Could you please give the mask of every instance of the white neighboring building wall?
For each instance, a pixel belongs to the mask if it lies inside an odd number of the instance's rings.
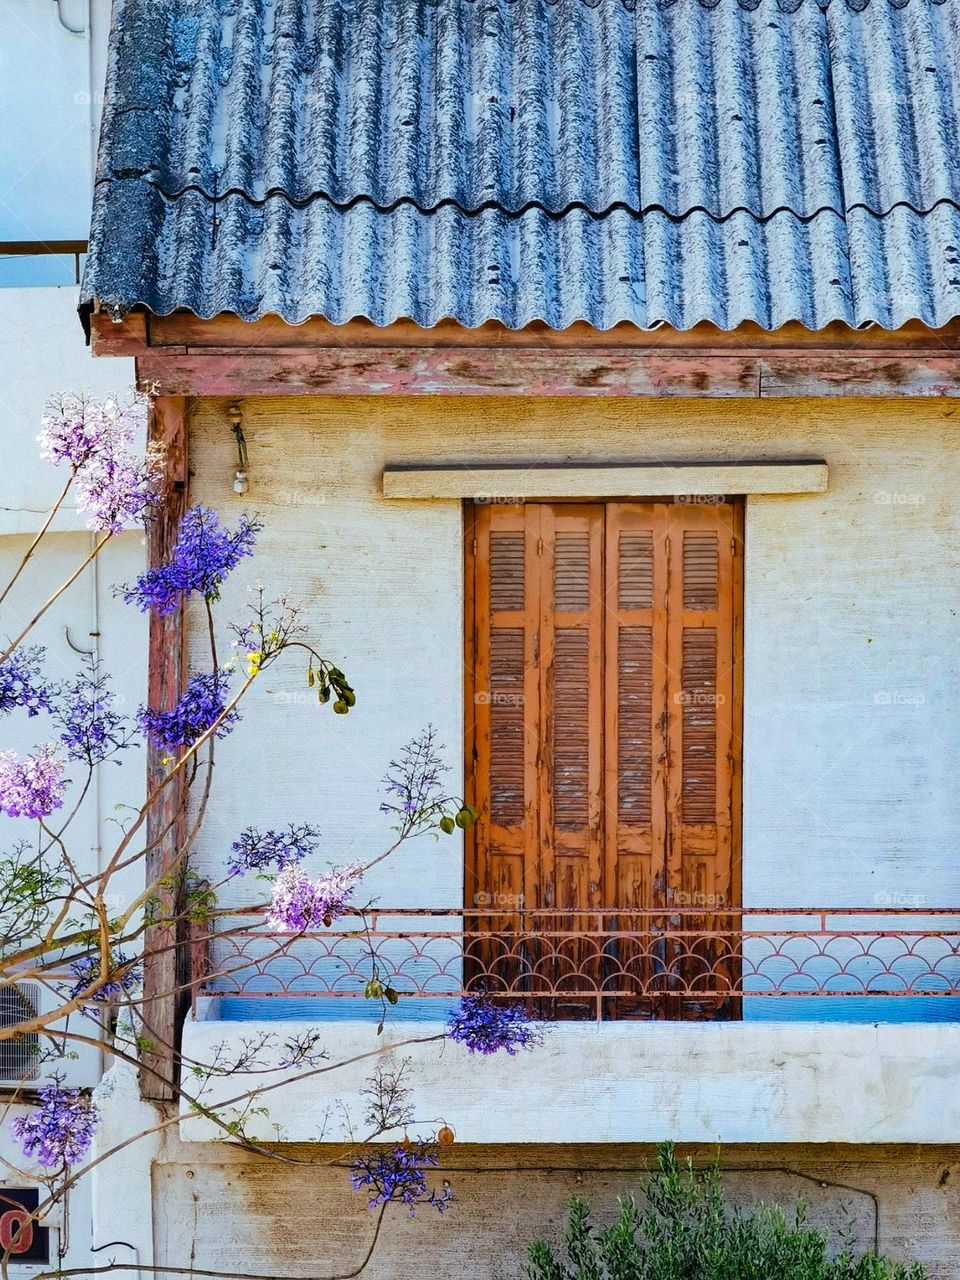
[[[36,440],[45,401],[62,392],[86,392],[97,397],[127,397],[135,380],[132,360],[94,361],[87,346],[77,314],[79,256],[51,251],[53,242],[84,242],[88,232],[111,0],[16,0],[0,7],[0,348],[0,583],[12,575],[65,481],[65,473],[40,459]],[[47,647],[46,670],[52,680],[70,678],[94,652],[111,673],[121,709],[131,714],[144,699],[146,686],[146,625],[143,617],[114,597],[110,585],[133,578],[145,564],[143,533],[131,532],[118,537],[44,618],[31,639]],[[9,640],[90,551],[92,535],[84,518],[67,504],[2,610],[0,633]],[[71,851],[81,872],[94,872],[116,832],[117,806],[142,803],[144,763],[133,753],[126,768],[102,768],[72,828]],[[92,1181],[83,1178],[46,1224],[54,1230],[52,1267],[102,1264],[106,1256],[89,1252],[99,1243],[92,1216]],[[2,1108],[0,1131],[1,1184],[10,1187],[36,1186],[42,1173],[25,1162],[9,1123],[27,1109],[19,1102]],[[47,716],[30,719],[18,712],[0,721],[0,748],[25,752],[54,735]],[[95,1046],[82,1046],[61,1068],[69,1084],[95,1086],[105,1062]],[[142,873],[134,867],[110,885],[118,908],[142,888]],[[8,1268],[12,1280],[30,1274],[30,1268],[13,1257]],[[4,850],[16,835],[16,823],[4,818]],[[11,253],[11,242],[36,251]],[[44,1063],[43,1076],[57,1064]]]
[[[112,0],[17,0],[0,8],[0,118],[5,124],[0,136],[0,242],[85,241],[88,233]],[[0,256],[0,285],[70,282],[74,267],[66,262],[29,258],[13,260]]]
[[[77,313],[76,285],[0,287],[0,583],[8,582],[66,480],[65,472],[40,459],[37,440],[44,404],[56,393],[84,391],[99,398],[129,396],[135,378],[132,360],[95,361],[87,347]],[[132,531],[117,537],[42,620],[31,639],[47,648],[46,672],[52,680],[68,679],[83,667],[86,654],[96,653],[111,676],[121,710],[131,715],[145,698],[147,629],[144,617],[115,597],[111,585],[133,579],[146,563],[143,531]],[[2,609],[0,632],[9,640],[89,553],[93,538],[83,515],[66,505]],[[70,850],[82,872],[93,873],[117,833],[118,805],[140,805],[143,792],[143,752],[131,753],[124,768],[103,767],[72,828]],[[49,1219],[53,1267],[102,1264],[106,1255],[89,1252],[105,1240],[97,1235],[92,1209],[93,1181],[85,1177]],[[76,192],[65,176],[48,188],[42,222],[25,227],[9,220],[0,226],[0,238],[30,239],[41,233],[60,238],[86,235],[78,212],[65,208],[61,223],[55,219],[58,192],[65,191],[86,210],[88,185]],[[28,1109],[18,1102],[3,1106],[0,1127],[0,1189],[40,1185],[41,1171],[27,1163],[10,1131],[11,1120]],[[27,752],[55,734],[49,719],[16,713],[0,721],[0,749]],[[67,1083],[89,1087],[97,1085],[105,1056],[93,1046],[79,1046],[76,1058],[59,1064]],[[56,23],[54,4],[29,1],[4,7],[0,19],[0,60],[12,57],[6,29],[20,13]],[[134,867],[112,881],[108,905],[119,909],[142,889],[142,869]],[[61,272],[62,262],[27,256],[15,261],[22,278],[43,278],[50,266]],[[21,98],[14,116],[9,102],[3,102],[4,120],[23,119],[25,102],[36,116],[36,86],[18,80]],[[8,150],[16,142],[29,150],[30,131],[9,128],[0,143],[7,151],[0,173],[9,179]],[[20,1280],[36,1270],[11,1258],[10,1280]],[[4,817],[4,851],[16,834],[16,823]],[[11,89],[6,73],[0,77],[0,101]],[[0,190],[0,219],[13,217]],[[83,135],[73,160],[85,163]],[[0,284],[9,277],[7,259],[0,263]],[[74,0],[64,0],[63,11],[85,8]],[[17,62],[18,75],[27,77],[28,65]],[[68,131],[62,141],[74,143],[77,135]],[[44,1063],[44,1076],[58,1064]],[[93,1023],[79,1028],[89,1035]]]

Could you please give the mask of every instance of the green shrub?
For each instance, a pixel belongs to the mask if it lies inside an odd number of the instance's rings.
[[[621,1199],[619,1217],[610,1227],[591,1227],[589,1205],[579,1197],[571,1200],[568,1225],[559,1254],[541,1240],[529,1247],[526,1274],[533,1280],[924,1280],[925,1272],[918,1262],[905,1266],[870,1253],[858,1255],[846,1248],[831,1258],[826,1235],[805,1225],[803,1204],[798,1205],[792,1224],[779,1208],[764,1204],[749,1210],[734,1209],[725,1202],[718,1165],[700,1173],[677,1162],[673,1144],[665,1144],[658,1152],[657,1167],[645,1187],[642,1208],[633,1197]]]

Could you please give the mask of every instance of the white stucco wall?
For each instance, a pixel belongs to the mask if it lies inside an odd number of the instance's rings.
[[[85,240],[88,232],[94,158],[99,123],[111,0],[62,0],[59,11],[67,25],[87,28],[81,36],[63,30],[53,0],[16,0],[0,9],[0,241]],[[0,583],[6,583],[63,484],[65,475],[40,459],[36,439],[45,400],[62,391],[86,391],[98,396],[126,396],[135,380],[132,360],[93,361],[76,313],[78,288],[40,286],[74,280],[75,263],[71,256],[0,257]],[[145,693],[146,629],[142,618],[113,597],[111,584],[134,576],[144,565],[143,535],[124,534],[104,552],[96,571],[88,570],[41,623],[34,638],[46,646],[50,678],[69,678],[84,661],[68,641],[85,650],[97,644],[125,712],[133,712]],[[90,551],[86,521],[68,506],[60,515],[29,572],[3,606],[0,633],[9,638]],[[116,835],[117,804],[141,803],[143,778],[142,752],[126,769],[104,768],[74,824],[71,852],[83,873],[96,869],[102,848]],[[54,1216],[66,1268],[103,1264],[107,1254],[89,1252],[99,1242],[91,1211],[91,1179],[82,1179]],[[25,1163],[8,1124],[24,1106],[0,1107],[0,1182],[23,1186],[38,1182],[44,1171]],[[0,749],[29,750],[52,735],[46,716],[33,720],[16,715],[0,721]],[[93,1086],[101,1075],[101,1055],[95,1046],[82,1046],[58,1067],[69,1084]],[[140,888],[135,867],[111,884],[111,907],[125,905]],[[23,1277],[25,1269],[12,1260],[8,1270],[12,1280]],[[4,817],[5,850],[17,825]]]
[[[301,601],[320,648],[346,669],[358,692],[358,707],[345,719],[313,706],[297,663],[263,676],[236,731],[218,747],[218,788],[199,847],[199,869],[217,881],[231,840],[247,823],[317,822],[325,836],[318,864],[368,858],[383,847],[387,826],[378,812],[378,782],[391,755],[428,722],[438,725],[458,788],[462,721],[462,516],[457,501],[389,501],[380,494],[383,467],[397,463],[727,460],[825,458],[830,478],[827,493],[747,500],[745,600],[744,901],[753,907],[960,905],[960,865],[957,861],[960,657],[960,474],[956,403],[645,404],[353,401],[247,401],[244,408],[252,485],[247,498],[232,495],[233,444],[222,402],[198,404],[191,428],[191,496],[230,514],[257,509],[266,521],[257,558],[244,564],[224,596],[220,612],[233,617],[254,580]],[[776,1002],[765,1002],[765,1025],[561,1028],[570,1080],[595,1080],[579,1106],[556,1110],[553,1140],[619,1141],[628,1108],[635,1142],[669,1135],[701,1141],[960,1140],[960,1122],[941,1103],[957,1058],[953,1029],[777,1024]],[[459,838],[411,845],[370,875],[367,891],[384,906],[457,907],[463,890]],[[536,1140],[547,1100],[530,1108],[529,1134],[518,1139],[530,1094],[510,1077],[479,1096],[484,1115],[473,1141]],[[216,1022],[187,1027],[190,1051],[250,1033],[250,1026]],[[253,902],[264,890],[233,880],[221,892],[223,903]],[[206,662],[200,617],[191,626],[193,661]],[[332,1002],[302,1002],[296,1016],[330,1016]],[[651,1111],[652,1099],[669,1096],[671,1079],[685,1080],[666,1110]],[[474,1076],[448,1056],[445,1067],[460,1085]],[[336,1054],[353,1031],[330,1027],[330,1048]],[[519,472],[510,488],[520,498],[536,484]],[[629,1073],[660,1072],[646,1090]],[[589,1070],[577,1057],[590,1044]],[[524,1099],[515,1115],[506,1100]]]
[[[200,846],[200,866],[216,879],[229,841],[248,822],[316,821],[324,831],[324,861],[364,857],[381,847],[386,825],[377,812],[379,780],[392,753],[430,721],[448,746],[451,785],[459,786],[462,715],[462,560],[460,503],[453,501],[388,501],[381,496],[381,471],[389,463],[729,460],[822,457],[829,463],[829,492],[819,495],[750,498],[747,505],[745,614],[744,901],[753,906],[954,905],[960,901],[960,867],[954,854],[960,798],[954,780],[960,767],[960,572],[960,428],[956,402],[498,402],[323,398],[246,401],[244,408],[251,470],[251,493],[240,500],[230,492],[235,454],[222,402],[201,402],[191,432],[192,497],[230,513],[257,509],[267,521],[256,560],[245,562],[225,596],[221,613],[232,614],[255,579],[300,600],[321,648],[342,665],[358,690],[358,708],[343,719],[313,705],[298,667],[269,672],[246,710],[243,725],[219,748],[218,795]],[[371,890],[386,905],[435,906],[460,902],[461,854],[455,837],[405,850],[371,876]],[[535,484],[520,471],[510,487],[521,496]],[[250,889],[237,883],[226,890],[239,901]],[[203,662],[202,640],[194,640],[193,660]]]

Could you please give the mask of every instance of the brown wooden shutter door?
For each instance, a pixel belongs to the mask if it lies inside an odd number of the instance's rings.
[[[740,509],[732,504],[660,503],[483,505],[470,513],[468,528],[468,752],[468,795],[481,814],[468,839],[466,908],[489,905],[500,914],[474,923],[497,940],[481,949],[484,969],[500,953],[502,981],[516,991],[574,990],[613,979],[638,997],[606,1002],[609,1016],[718,1016],[717,988],[706,980],[703,1001],[675,994],[713,966],[723,981],[736,957],[721,913],[739,904],[739,738],[737,681]],[[534,919],[508,916],[521,903],[529,911],[567,909],[572,913],[550,920],[555,932],[611,929],[617,938],[544,942]],[[687,923],[720,937],[714,946],[685,936]],[[589,1016],[581,1000],[567,1000],[566,1016]]]
[[[740,728],[735,722],[734,657],[735,544],[740,538],[732,505],[677,505],[669,508],[668,664],[671,670],[670,737],[672,758],[670,771],[667,878],[674,897],[679,894],[682,905],[727,907],[732,905],[733,874],[732,842],[737,778],[735,744]]]

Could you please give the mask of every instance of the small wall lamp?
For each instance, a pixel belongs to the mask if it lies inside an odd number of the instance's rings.
[[[227,416],[236,439],[238,459],[232,485],[234,493],[241,496],[246,494],[249,490],[248,459],[247,446],[242,427],[242,412],[238,403],[232,403],[227,410]]]

